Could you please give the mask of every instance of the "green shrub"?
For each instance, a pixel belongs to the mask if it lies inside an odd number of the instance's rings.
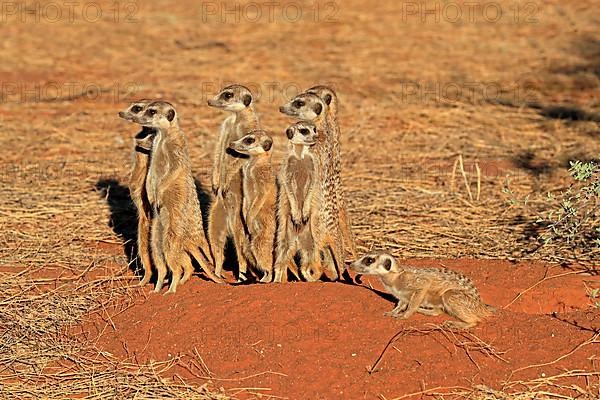
[[[581,248],[600,247],[600,225],[598,219],[600,192],[600,166],[593,162],[584,162],[576,161],[571,163],[569,171],[574,181],[567,190],[557,197],[548,192],[548,201],[555,203],[553,209],[545,213],[537,222],[546,226],[545,231],[542,235],[542,239],[545,245],[553,244]]]

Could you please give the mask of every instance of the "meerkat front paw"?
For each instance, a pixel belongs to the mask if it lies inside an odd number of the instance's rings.
[[[296,232],[300,232],[301,229],[303,225],[302,218],[299,216],[292,216],[291,220],[292,220],[293,227]]]
[[[302,212],[301,221],[304,226],[309,220],[310,216],[310,210],[306,209],[303,209]]]
[[[303,219],[300,213],[293,213],[291,216],[292,223],[296,226],[298,226],[302,224],[302,219]]]

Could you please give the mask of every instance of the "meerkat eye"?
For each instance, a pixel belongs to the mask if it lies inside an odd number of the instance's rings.
[[[296,108],[300,108],[304,106],[305,104],[305,102],[301,100],[297,100],[295,101],[294,101],[292,105]]]
[[[157,114],[157,110],[153,109],[152,109],[148,111],[148,114],[151,116],[153,116]]]
[[[302,135],[307,135],[309,134],[309,130],[305,128],[302,128],[299,130]]]
[[[254,143],[255,143],[255,138],[253,137],[249,137],[245,139],[244,142],[246,145],[250,145]]]
[[[365,265],[370,265],[374,263],[375,261],[373,257],[365,257],[364,262]]]
[[[390,271],[392,266],[392,263],[390,259],[388,258],[386,258],[383,265],[385,270]]]
[[[132,112],[135,113],[139,113],[142,109],[142,107],[137,105],[132,107]]]
[[[232,92],[224,92],[222,96],[222,98],[226,100],[230,100],[234,96]]]

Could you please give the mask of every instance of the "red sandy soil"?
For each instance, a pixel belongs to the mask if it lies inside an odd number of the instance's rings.
[[[600,327],[600,310],[592,308],[586,293],[586,285],[598,285],[598,279],[556,267],[550,268],[542,264],[514,264],[503,261],[471,260],[413,260],[416,265],[445,266],[463,272],[473,278],[486,302],[498,308],[498,313],[470,332],[492,346],[506,362],[474,350],[468,352],[453,344],[466,338],[435,332],[425,335],[413,333],[399,338],[386,352],[375,373],[367,372],[392,337],[404,328],[426,328],[428,323],[441,323],[446,317],[432,318],[418,315],[408,320],[399,320],[382,316],[394,306],[390,300],[367,287],[380,288],[376,279],[363,277],[363,287],[340,283],[312,283],[260,284],[237,286],[209,283],[197,278],[179,288],[176,295],[165,296],[153,294],[149,285],[136,305],[113,317],[111,324],[97,321],[79,328],[87,335],[98,338],[98,347],[119,357],[131,357],[140,362],[167,359],[178,354],[191,354],[195,348],[212,374],[212,384],[234,394],[241,388],[258,388],[252,392],[293,399],[374,399],[382,395],[388,399],[429,388],[483,384],[499,389],[502,382],[553,375],[565,369],[591,368],[599,349],[595,344],[584,346],[559,362],[510,373],[526,366],[552,362],[592,337]],[[560,275],[565,275],[543,281],[505,308],[518,294],[536,284],[545,276]],[[201,383],[205,382],[181,368],[172,372]],[[237,396],[243,398],[255,398],[246,391]],[[585,388],[585,382],[575,382]]]

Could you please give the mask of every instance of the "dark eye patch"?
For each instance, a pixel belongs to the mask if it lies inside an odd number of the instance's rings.
[[[376,260],[372,257],[365,257],[364,262],[365,265],[370,265],[374,263],[375,261]]]
[[[273,143],[271,139],[270,138],[266,138],[262,144],[263,149],[266,151],[270,151],[272,147]]]
[[[230,100],[234,96],[232,92],[225,92],[221,95],[221,99],[222,98],[226,100]]]
[[[140,107],[142,106],[136,105],[134,106],[133,106],[131,110],[132,112],[137,114],[138,113],[144,108]]]
[[[302,135],[307,135],[309,134],[309,130],[306,128],[302,128],[299,130]]]
[[[301,100],[296,100],[291,104],[296,108],[300,108],[304,106],[305,104],[305,102]]]
[[[244,144],[249,145],[253,144],[254,142],[255,144],[255,138],[253,137],[249,137],[243,140]]]
[[[318,103],[316,103],[314,107],[314,112],[315,110],[316,115],[320,115],[323,109],[323,108],[322,104]]]
[[[391,269],[392,263],[390,259],[388,257],[384,262],[384,266],[385,270],[389,271]]]
[[[147,115],[152,116],[156,115],[157,114],[157,110],[153,109],[149,109],[146,113]]]

